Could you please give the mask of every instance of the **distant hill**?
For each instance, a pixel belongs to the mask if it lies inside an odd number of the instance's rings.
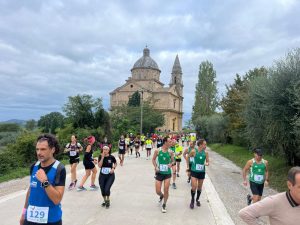
[[[26,124],[26,121],[24,120],[15,119],[11,119],[6,121],[1,121],[0,123],[15,123],[22,126]]]

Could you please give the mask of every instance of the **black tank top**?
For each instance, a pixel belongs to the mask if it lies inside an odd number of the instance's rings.
[[[84,161],[93,161],[93,150],[91,145],[91,151],[89,152],[85,152],[84,155]]]

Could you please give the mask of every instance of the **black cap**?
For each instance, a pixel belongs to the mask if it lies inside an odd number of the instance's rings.
[[[262,149],[258,148],[257,148],[255,149],[254,150],[254,154],[255,152],[258,156],[262,156],[263,154]]]

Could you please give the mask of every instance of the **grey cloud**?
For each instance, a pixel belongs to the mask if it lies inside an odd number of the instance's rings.
[[[232,82],[236,73],[242,74],[256,66],[271,66],[274,59],[281,57],[290,49],[300,45],[299,27],[300,3],[292,0],[260,1],[247,1],[229,0],[222,4],[218,1],[197,1],[193,0],[183,1],[108,1],[68,0],[34,1],[0,0],[0,77],[3,88],[0,89],[0,120],[14,118],[36,118],[48,112],[60,110],[68,96],[86,93],[92,94],[96,97],[102,97],[104,106],[109,107],[109,92],[123,84],[130,75],[130,70],[137,59],[141,57],[143,48],[148,44],[152,58],[156,60],[162,72],[160,80],[168,86],[172,66],[177,53],[179,56],[183,71],[184,89],[184,110],[189,115],[194,99],[194,90],[197,80],[200,61],[208,60],[212,62],[217,72],[218,86],[221,95],[225,90],[225,85]]]

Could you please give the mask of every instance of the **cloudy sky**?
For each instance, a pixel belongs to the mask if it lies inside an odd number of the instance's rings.
[[[130,70],[137,59],[141,57],[143,48],[148,45],[151,56],[157,63],[161,71],[161,81],[167,85],[176,54],[178,53],[183,72],[185,120],[189,117],[194,100],[195,85],[197,81],[199,64],[206,59],[212,62],[217,73],[218,88],[220,95],[225,92],[225,84],[232,83],[236,73],[243,74],[250,69],[261,66],[270,66],[292,49],[300,46],[300,1],[294,0],[228,0],[224,1],[210,0],[177,0],[114,1],[82,0],[25,0],[0,0],[0,121],[11,119],[38,119],[42,115],[55,111],[61,111],[69,96],[80,94],[90,94],[96,97],[102,97],[105,109],[109,108],[109,92],[123,84],[130,75]]]

